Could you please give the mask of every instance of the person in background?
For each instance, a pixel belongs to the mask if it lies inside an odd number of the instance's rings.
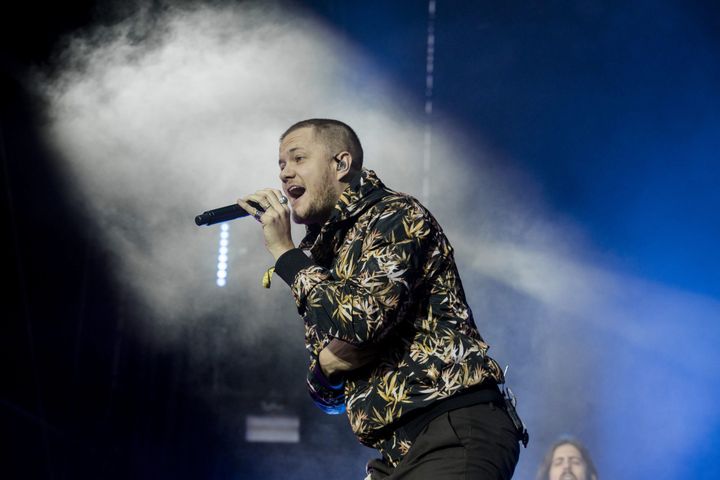
[[[596,468],[586,448],[576,439],[569,437],[562,437],[553,444],[545,455],[543,462],[539,468],[537,473],[536,480],[598,480],[598,476]]]

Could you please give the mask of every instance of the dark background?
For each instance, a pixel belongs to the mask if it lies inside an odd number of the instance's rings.
[[[599,2],[466,2],[438,0],[434,116],[459,120],[538,182],[553,208],[582,225],[598,250],[612,254],[629,274],[718,300],[720,296],[720,261],[718,257],[720,153],[720,5],[716,2]],[[220,420],[196,394],[198,377],[187,375],[187,357],[150,343],[128,327],[124,292],[111,286],[107,255],[77,220],[61,192],[49,149],[42,141],[42,105],[30,95],[23,77],[29,67],[55,68],[53,54],[63,36],[89,24],[122,18],[133,6],[110,2],[77,1],[64,3],[26,2],[3,6],[0,15],[0,157],[3,167],[3,270],[5,278],[0,353],[0,433],[4,445],[0,472],[4,478],[268,478],[268,471],[286,471],[289,478],[300,478],[292,458],[301,455],[336,472],[347,448],[323,443],[323,431],[338,424],[317,415],[300,394],[300,411],[313,416],[314,430],[303,430],[303,444],[258,447],[232,444],[240,426]],[[366,2],[300,2],[362,47],[415,100],[419,118],[424,103],[427,3],[374,1]],[[257,409],[257,389],[227,401],[242,411]],[[719,469],[701,454],[692,467],[704,479]],[[356,472],[372,453],[358,446]],[[232,361],[252,361],[241,354]]]

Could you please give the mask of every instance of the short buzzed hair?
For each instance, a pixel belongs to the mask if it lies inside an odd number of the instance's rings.
[[[287,135],[296,130],[307,127],[312,127],[316,135],[319,135],[322,142],[323,142],[336,154],[342,151],[348,151],[352,157],[352,169],[358,171],[362,168],[363,162],[363,150],[359,138],[353,129],[348,125],[340,121],[332,119],[319,119],[309,119],[298,122],[289,127],[280,137],[280,143],[284,140]]]

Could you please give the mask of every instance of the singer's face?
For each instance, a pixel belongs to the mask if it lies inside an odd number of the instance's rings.
[[[281,142],[279,155],[280,177],[283,190],[290,202],[293,220],[297,223],[304,224],[322,224],[327,220],[342,192],[336,177],[336,171],[332,157],[327,148],[316,136],[313,127],[304,127],[291,132]]]
[[[589,480],[586,464],[580,451],[573,444],[562,444],[555,449],[549,473],[549,480]]]

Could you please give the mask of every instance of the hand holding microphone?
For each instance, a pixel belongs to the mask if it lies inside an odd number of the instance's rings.
[[[280,190],[267,188],[238,200],[236,204],[204,212],[195,217],[195,222],[198,226],[203,225],[211,225],[251,215],[262,224],[266,247],[276,259],[288,250],[295,248],[291,235],[290,222],[290,210],[287,199]]]
[[[287,199],[280,190],[267,188],[238,200],[237,204],[262,224],[266,247],[276,260],[284,253],[296,247],[292,240],[290,222],[290,210]],[[260,208],[252,205],[257,204]]]
[[[196,216],[195,221],[196,225],[201,226],[203,225],[208,226],[252,215],[253,211],[246,211],[238,203],[206,211]],[[249,201],[248,204],[255,209],[262,209],[261,205],[253,201]],[[286,197],[281,195],[280,202],[284,204],[288,201]]]

